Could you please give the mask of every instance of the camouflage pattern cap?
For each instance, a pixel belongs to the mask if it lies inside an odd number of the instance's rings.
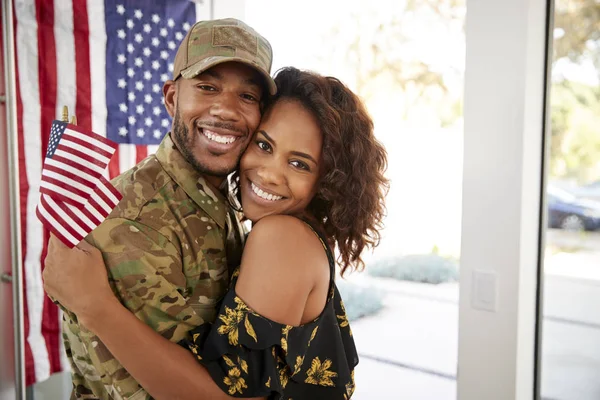
[[[192,26],[181,43],[175,57],[173,75],[174,80],[180,77],[191,79],[206,70],[218,64],[231,61],[243,63],[257,70],[264,78],[270,94],[276,94],[276,85],[270,74],[272,63],[272,49],[270,43],[253,29],[242,21],[231,18],[225,19],[200,21]]]

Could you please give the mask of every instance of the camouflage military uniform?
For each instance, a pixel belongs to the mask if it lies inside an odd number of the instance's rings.
[[[232,213],[225,198],[217,191],[212,189],[184,159],[167,134],[155,155],[148,157],[135,167],[116,178],[113,184],[123,195],[123,199],[108,218],[86,239],[102,251],[113,290],[123,304],[139,318],[163,336],[174,342],[181,340],[189,330],[215,317],[217,301],[226,293],[229,281],[228,265],[226,261],[226,242],[231,242],[228,251],[232,263],[239,261],[243,234],[241,226]],[[85,399],[149,399],[150,397],[119,363],[97,337],[78,324],[76,316],[66,311],[63,324],[63,336],[67,353],[71,363],[74,388],[72,398]]]

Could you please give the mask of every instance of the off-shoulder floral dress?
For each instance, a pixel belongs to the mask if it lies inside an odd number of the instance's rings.
[[[216,320],[213,324],[204,324],[193,330],[180,344],[189,348],[223,391],[234,397],[264,397],[279,400],[325,399],[329,400],[349,399],[354,391],[354,368],[358,363],[358,356],[342,300],[334,282],[335,264],[332,252],[323,239],[311,226],[321,241],[328,257],[331,275],[327,302],[320,316],[311,322],[296,327],[272,321],[251,310],[235,292],[235,284],[240,270],[234,271],[230,289],[222,301]]]

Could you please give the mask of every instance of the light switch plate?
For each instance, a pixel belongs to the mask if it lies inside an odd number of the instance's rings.
[[[493,312],[496,312],[497,308],[497,275],[494,271],[474,270],[473,273],[473,279],[471,300],[472,306],[475,309]]]

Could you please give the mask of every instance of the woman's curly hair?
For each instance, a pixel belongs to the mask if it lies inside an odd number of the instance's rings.
[[[365,248],[373,248],[379,244],[383,218],[386,212],[384,200],[389,188],[388,180],[383,176],[387,166],[387,155],[385,149],[375,138],[373,122],[361,100],[338,79],[291,67],[287,67],[278,71],[274,79],[278,89],[277,94],[267,103],[268,108],[280,100],[297,101],[314,115],[322,132],[323,138],[322,158],[323,162],[317,193],[307,208],[308,212],[320,222],[327,238],[337,246],[340,254],[338,260],[343,275],[347,268],[361,270],[365,267],[360,255]]]

